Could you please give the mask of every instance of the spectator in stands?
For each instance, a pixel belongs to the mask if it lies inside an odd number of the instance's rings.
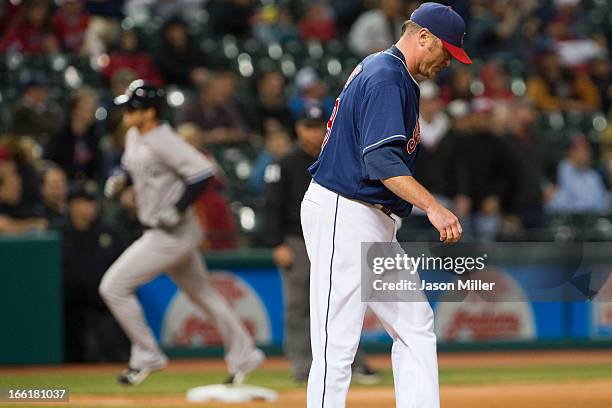
[[[297,94],[289,102],[289,106],[295,118],[299,119],[303,113],[306,105],[311,104],[319,104],[323,106],[325,116],[329,118],[333,110],[334,103],[334,99],[328,95],[328,89],[326,85],[321,79],[318,73],[311,67],[304,67],[297,72],[295,79],[295,86],[297,90]]]
[[[67,218],[68,202],[68,182],[64,171],[58,165],[50,164],[43,174],[41,192],[43,202],[41,214],[49,223],[49,229],[56,230],[61,230],[64,226]]]
[[[254,0],[220,0],[209,2],[209,12],[213,35],[218,36],[222,36],[228,34],[243,38],[251,36],[252,32],[251,21],[256,9]]]
[[[110,86],[112,94],[113,101],[115,97],[123,94],[131,82],[137,78],[136,73],[132,70],[128,68],[123,68],[116,71],[111,77],[110,82]]]
[[[237,231],[229,203],[225,195],[227,187],[227,183],[222,170],[212,155],[197,146],[201,146],[200,139],[200,130],[196,125],[187,123],[180,126],[177,131],[187,142],[198,149],[210,160],[214,163],[217,170],[216,174],[212,177],[202,193],[194,205],[194,207],[200,223],[205,233],[205,238],[202,244],[202,250],[219,249],[233,249],[237,247]]]
[[[36,207],[41,202],[39,168],[39,160],[35,156],[35,152],[38,148],[30,137],[20,136],[17,137],[10,135],[0,137],[0,149],[6,149],[10,156],[11,160],[6,163],[17,172],[21,180],[21,194],[23,204],[30,207]]]
[[[270,164],[279,160],[287,154],[292,146],[290,134],[285,129],[281,128],[282,129],[273,130],[265,136],[265,150],[260,153],[253,165],[249,182],[250,188],[254,193],[259,193],[263,192],[265,186],[266,170]]]
[[[186,22],[178,18],[174,18],[167,21],[161,31],[162,37],[162,41],[160,49],[155,59],[160,71],[163,76],[166,83],[184,87],[188,87],[199,82],[209,74],[205,67],[207,63],[205,55],[190,36]]]
[[[95,361],[112,361],[124,357],[127,351],[127,342],[100,299],[97,288],[104,272],[120,254],[123,248],[114,229],[102,224],[99,217],[99,209],[95,199],[96,193],[94,183],[76,183],[70,190],[69,197],[68,222],[63,231],[64,308],[65,312],[65,340],[66,360],[72,362]]]
[[[556,50],[560,58],[561,64],[566,67],[573,67],[578,68],[587,64],[590,59],[601,56],[605,56],[607,45],[607,41],[602,34],[595,34],[592,23],[585,9],[579,0],[564,0],[562,1],[557,1],[555,13],[551,20],[547,22],[545,34],[545,40],[549,44]]]
[[[83,87],[73,92],[68,103],[68,117],[63,129],[51,141],[45,154],[46,158],[56,162],[67,174],[71,180],[93,179],[98,176],[101,165],[101,153],[99,144],[101,136],[100,128],[96,122],[95,115],[98,101],[96,92],[92,89],[87,87]]]
[[[18,52],[26,54],[38,55],[46,53],[58,52],[59,48],[59,44],[57,39],[53,34],[49,13],[49,0],[31,0],[24,4],[19,16],[9,26],[6,33],[0,41],[0,52]]]
[[[183,19],[189,21],[199,17],[204,8],[205,0],[126,0],[124,8],[125,14],[133,18],[137,21],[141,21],[149,17],[154,16],[166,20],[179,15]]]
[[[538,56],[535,72],[527,79],[527,94],[535,103],[538,108],[545,112],[567,111],[582,112],[590,112],[596,110],[600,107],[599,93],[595,85],[586,73],[562,67],[556,52],[552,50],[548,50]]]
[[[589,65],[589,74],[599,93],[599,98],[601,102],[601,108],[604,114],[610,114],[612,106],[612,67],[609,58],[605,57],[600,57],[592,60]]]
[[[452,193],[451,186],[453,168],[455,136],[449,134],[452,124],[450,117],[444,110],[444,104],[441,100],[438,86],[433,82],[425,80],[420,86],[420,98],[419,121],[420,143],[419,159],[413,172],[417,180],[436,196],[436,198],[447,206],[451,205],[450,199]],[[399,232],[398,239],[416,240],[428,239],[429,223],[423,211],[415,208],[411,216],[403,222],[403,230]],[[417,229],[422,238],[416,238],[414,233]],[[464,221],[462,221],[465,233],[468,232]],[[467,214],[457,214],[462,217]]]
[[[576,135],[567,150],[565,158],[558,164],[557,183],[557,189],[546,207],[547,211],[554,213],[595,214],[603,213],[610,210],[610,196],[600,175],[591,167],[592,159],[592,149],[588,140],[582,135]]]
[[[226,67],[216,70],[216,75],[219,77],[221,86],[220,86],[222,98],[228,101],[232,102],[237,103],[238,99],[237,94],[239,86],[238,77],[236,72]]]
[[[254,25],[253,29],[255,38],[264,44],[279,43],[285,44],[290,41],[297,41],[299,36],[290,12],[287,6],[279,5],[269,4],[264,6],[260,9],[254,20]]]
[[[86,35],[87,51],[89,55],[96,58],[102,56],[106,58],[107,50],[115,44],[121,30],[121,21],[124,17],[122,10],[124,0],[85,0],[85,8],[91,17]]]
[[[299,28],[300,38],[303,40],[317,40],[322,42],[326,42],[332,39],[336,38],[336,31],[333,11],[329,5],[323,0],[315,0],[307,6],[305,14],[302,17],[299,22]]]
[[[491,126],[491,118],[494,108],[493,102],[486,98],[474,99],[473,106],[472,132],[464,134],[457,141],[455,152],[455,168],[453,172],[455,193],[460,197],[467,197],[473,220],[473,227],[478,237],[485,240],[491,240],[496,238],[502,219],[502,211],[507,203],[512,202],[512,197],[517,181],[517,164],[506,141],[494,135]]]
[[[462,65],[455,68],[450,76],[448,83],[443,85],[441,89],[441,97],[444,102],[448,103],[454,100],[463,100],[469,102],[471,102],[473,95],[471,88],[474,81],[474,76],[470,68]]]
[[[50,99],[50,83],[46,77],[40,73],[33,73],[24,81],[21,92],[23,97],[11,108],[9,132],[16,135],[27,135],[31,136],[43,146],[47,144],[50,137],[58,131],[63,120],[63,115],[59,105]]]
[[[163,86],[163,80],[151,57],[141,48],[137,33],[133,30],[123,30],[120,35],[119,41],[114,51],[110,52],[108,63],[102,70],[103,77],[108,81],[116,71],[122,68],[128,68],[135,72],[137,77],[159,86]]]
[[[22,4],[17,2],[9,1],[0,2],[0,35],[4,35],[6,30],[10,25],[17,17],[19,15]]]
[[[538,137],[538,133],[534,130],[534,126],[538,118],[536,109],[531,101],[527,99],[517,100],[510,108],[512,113],[507,118],[507,138],[514,157],[517,162],[517,179],[521,180],[515,185],[517,189],[513,195],[514,200],[511,204],[512,212],[518,216],[523,226],[527,228],[535,228],[542,227],[545,221],[543,212],[544,196],[543,186],[546,178],[546,170],[549,160],[545,149]]]
[[[177,121],[179,124],[191,122],[197,125],[202,131],[202,142],[204,146],[240,143],[248,140],[249,132],[241,112],[234,98],[231,82],[224,74],[213,73],[204,81],[200,85],[198,98],[189,103],[179,112]]]
[[[101,144],[102,154],[101,171],[107,175],[110,170],[120,165],[120,160],[124,147],[124,140],[127,129],[123,122],[123,113],[122,108],[114,105],[114,98],[125,93],[125,91],[131,82],[137,79],[136,75],[130,68],[123,68],[116,71],[110,79],[110,93],[102,93],[101,96],[100,108],[106,112],[106,118],[98,123],[99,129],[97,129],[102,136]]]
[[[335,19],[338,31],[343,34],[348,33],[353,24],[366,9],[366,3],[370,4],[371,0],[335,0],[331,2],[334,9]]]
[[[515,96],[511,89],[510,79],[503,66],[495,61],[491,61],[484,65],[480,74],[484,89],[482,96],[490,99],[497,104],[511,104],[515,98]]]
[[[464,140],[474,132],[473,117],[470,104],[462,99],[457,99],[450,102],[447,106],[447,111],[452,121],[452,126],[446,138],[452,142],[453,146],[451,150],[452,154],[450,164],[452,170],[446,184],[449,196],[453,198],[453,208],[457,216],[461,218],[465,229],[469,229],[469,219],[472,209],[471,200],[467,195],[462,192],[461,183],[460,178],[465,177],[465,169],[461,162],[463,160],[458,153],[458,147],[459,141]]]
[[[35,231],[42,231],[46,229],[48,224],[44,218],[40,217],[35,208],[31,205],[23,200],[22,189],[22,180],[19,174],[15,163],[7,149],[0,149],[0,233],[15,235]]]
[[[105,168],[113,168],[119,164],[120,158],[124,145],[124,138],[127,130],[123,122],[123,115],[122,108],[115,105],[113,101],[115,97],[123,95],[131,82],[137,79],[136,75],[130,68],[123,68],[115,72],[110,80],[110,86],[112,94],[105,98],[103,104],[108,114],[107,118],[104,122],[104,133],[110,136],[110,150],[105,158]]]
[[[100,41],[93,35],[88,35],[88,31],[91,18],[89,13],[84,9],[84,0],[62,0],[60,7],[55,13],[52,20],[53,24],[54,32],[58,39],[63,50],[69,53],[81,55],[87,55],[91,54],[92,49],[99,49],[100,45],[91,44],[92,41]]]
[[[249,120],[252,128],[261,135],[265,134],[269,131],[280,126],[289,131],[293,129],[294,123],[293,115],[287,104],[285,92],[285,78],[281,72],[276,70],[269,70],[260,74],[257,80],[257,91],[255,100],[247,105]]]
[[[349,47],[353,53],[359,56],[364,57],[372,53],[386,49],[398,39],[401,32],[401,28],[404,21],[403,8],[403,4],[402,0],[380,0],[380,7],[364,12],[353,24],[349,33],[348,42]]]
[[[524,52],[524,44],[522,34],[522,29],[526,16],[531,15],[538,5],[536,0],[516,0],[506,1],[495,0],[491,1],[471,1],[470,13],[471,17],[470,24],[470,34],[466,38],[466,46],[475,56],[489,58],[493,55],[504,57],[511,55],[516,55]]]
[[[439,97],[439,88],[434,82],[424,81],[420,86],[420,108],[419,112],[420,142],[421,147],[415,171],[415,177],[430,191],[434,194],[443,197],[449,194],[447,183],[451,171],[449,167],[453,141],[447,135],[451,126],[450,119],[443,109],[443,104]]]
[[[577,38],[590,31],[589,22],[586,11],[582,5],[580,0],[555,0],[551,18],[548,24],[549,28],[553,23],[559,23],[568,27],[556,28],[554,29],[559,31],[559,33],[555,33],[553,37],[562,39]],[[547,31],[551,31],[550,27]]]

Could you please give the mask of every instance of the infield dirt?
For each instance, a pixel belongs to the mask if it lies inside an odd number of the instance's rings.
[[[612,407],[612,378],[568,379],[556,382],[539,381],[484,384],[441,385],[442,408],[605,408]],[[532,351],[528,352],[479,353],[460,353],[442,354],[439,359],[440,369],[465,367],[466,371],[475,367],[509,367],[558,366],[562,369],[568,365],[609,364],[612,368],[612,351]],[[187,404],[183,393],[170,394],[124,395],[112,395],[74,394],[70,396],[70,402],[63,406],[78,407],[195,407],[218,408],[222,406],[252,408],[268,407],[291,408],[305,407],[305,387],[279,390],[279,400],[273,403],[258,402],[249,404],[227,405],[217,403]],[[104,373],[115,374],[121,366],[115,365],[69,365],[56,367],[0,367],[0,376],[57,373]],[[381,387],[351,388],[347,406],[351,408],[378,408],[395,406],[392,386]],[[225,366],[221,360],[176,360],[168,367],[167,372],[184,372],[224,370]],[[287,370],[287,361],[281,358],[272,358],[266,362],[263,370]],[[381,369],[390,368],[389,356],[376,356],[370,360],[374,366]],[[39,404],[39,406],[59,406],[63,405]],[[13,406],[22,407],[27,405],[20,404]]]

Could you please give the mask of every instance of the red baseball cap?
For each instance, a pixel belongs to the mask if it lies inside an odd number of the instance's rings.
[[[426,2],[417,8],[411,15],[410,20],[427,29],[433,34],[440,39],[445,47],[454,58],[464,64],[471,64],[472,61],[463,48],[463,43],[466,32],[466,26],[463,18],[450,7],[434,2]]]

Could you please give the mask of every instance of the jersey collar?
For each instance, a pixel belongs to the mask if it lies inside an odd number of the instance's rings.
[[[393,57],[399,60],[405,68],[408,74],[417,87],[420,88],[419,84],[412,75],[408,69],[407,64],[406,66],[405,58],[403,54],[399,49],[399,48],[394,45],[392,47],[387,50],[382,52],[385,54],[391,55]]]

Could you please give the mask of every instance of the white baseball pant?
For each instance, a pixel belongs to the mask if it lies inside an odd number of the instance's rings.
[[[198,246],[202,238],[202,232],[192,210],[188,210],[184,220],[172,233],[157,228],[148,230],[137,240],[116,260],[103,277],[99,288],[100,294],[132,343],[129,366],[138,369],[146,368],[153,369],[163,368],[168,360],[157,343],[151,330],[145,320],[142,308],[135,294],[136,289],[164,272],[168,273],[179,288],[185,292],[193,303],[213,319],[223,338],[225,349],[225,359],[230,373],[235,373],[247,362],[255,350],[253,340],[224,299],[208,282],[208,272],[201,258]]]
[[[433,312],[428,302],[361,302],[361,277],[360,254],[362,242],[390,242],[395,240],[395,223],[393,219],[374,207],[343,197],[313,182],[309,187],[302,202],[301,220],[308,253],[311,263],[310,297],[311,337],[313,360],[309,375],[307,404],[308,408],[344,408],[351,377],[351,365],[360,339],[364,316],[367,306],[376,314],[393,340],[392,353],[392,364],[395,386],[396,408],[439,408],[438,372]]]

